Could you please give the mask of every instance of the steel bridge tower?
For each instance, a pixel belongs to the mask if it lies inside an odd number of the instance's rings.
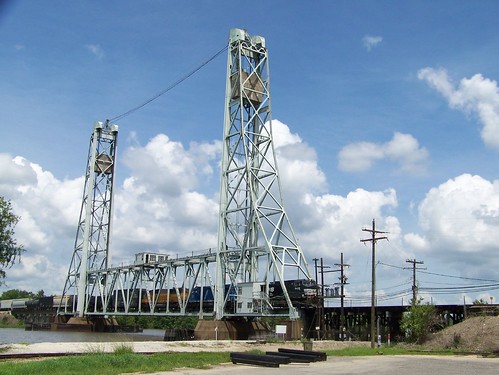
[[[268,55],[264,37],[251,36],[243,29],[232,29],[229,36],[224,125],[218,246],[215,311],[215,319],[231,316],[258,316],[272,314],[273,307],[269,295],[269,283],[276,282],[281,286],[291,320],[298,318],[298,312],[293,306],[284,281],[290,279],[311,279],[308,265],[294,233],[283,205],[281,187],[275,155],[272,132]],[[233,297],[237,299],[235,304],[228,303]]]
[[[73,314],[80,317],[84,316],[92,298],[99,293],[98,289],[102,288],[101,281],[96,279],[91,272],[108,268],[112,213],[113,188],[117,142],[118,126],[100,122],[96,122],[90,140],[83,197],[73,254],[64,288],[62,301],[73,301],[69,304],[60,304],[58,314]],[[76,299],[68,297],[77,295]]]

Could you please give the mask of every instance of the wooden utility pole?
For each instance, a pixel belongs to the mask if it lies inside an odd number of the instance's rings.
[[[317,289],[317,296],[319,297],[319,301],[318,312],[315,316],[315,326],[321,326],[322,317],[321,319],[321,317],[323,312],[322,310],[324,298],[323,300],[323,288],[319,289],[318,270],[318,264],[319,258],[314,258],[315,278]],[[320,260],[321,260],[322,263],[322,257]],[[322,273],[322,269],[321,267],[321,271]]]
[[[372,223],[372,229],[363,228],[362,231],[369,232],[371,233],[371,238],[359,240],[362,242],[372,242],[372,274],[371,307],[371,348],[375,348],[376,324],[376,316],[375,312],[376,302],[375,263],[375,248],[377,240],[386,240],[389,238],[385,236],[376,237],[377,234],[384,234],[389,232],[377,231],[375,227],[375,221],[373,218]]]
[[[339,277],[341,287],[340,298],[341,303],[340,312],[340,324],[339,337],[344,340],[345,315],[344,314],[344,296],[345,298],[344,289],[344,285],[347,284],[347,278],[344,274],[344,267],[349,267],[350,265],[349,264],[345,264],[344,261],[343,253],[342,251],[340,260],[340,264],[335,264],[335,266],[339,266],[340,268],[340,279]]]
[[[417,288],[418,290],[416,279],[416,270],[419,269],[427,269],[425,268],[417,268],[418,263],[419,264],[424,264],[424,262],[422,261],[418,261],[415,259],[407,259],[406,262],[408,263],[412,263],[413,278],[413,282],[412,287],[413,297],[411,303],[412,306],[415,306],[417,302]]]

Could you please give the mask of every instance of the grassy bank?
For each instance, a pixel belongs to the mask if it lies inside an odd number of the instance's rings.
[[[178,368],[205,368],[230,361],[229,353],[217,352],[175,353],[160,353],[152,355],[148,355],[133,353],[129,347],[125,346],[116,348],[114,353],[102,353],[98,352],[77,356],[64,357],[39,361],[17,362],[6,362],[0,363],[0,374],[23,375],[46,373],[53,375],[73,374],[84,375],[94,375],[97,368],[100,375],[112,375],[126,373],[149,373],[163,371],[168,371]],[[365,347],[355,347],[336,350],[326,350],[328,356],[360,356],[391,355],[454,354],[450,351],[434,352],[425,352],[396,346],[373,349]]]
[[[98,373],[102,375],[112,375],[138,372],[147,373],[172,370],[176,368],[206,368],[210,366],[230,361],[228,353],[165,353],[150,355],[122,352],[107,354],[102,353],[88,354],[80,356],[73,356],[54,359],[48,359],[41,361],[17,362],[6,362],[0,363],[0,374],[19,375],[38,375],[43,373],[54,375],[66,375],[70,374],[87,375],[94,375]]]
[[[24,327],[24,323],[21,321],[16,319],[16,318],[9,314],[2,314],[4,313],[0,314],[0,328],[15,328]]]

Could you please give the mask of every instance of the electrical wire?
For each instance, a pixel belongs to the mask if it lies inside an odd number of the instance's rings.
[[[193,70],[179,79],[163,90],[151,98],[147,100],[141,104],[127,111],[108,120],[108,121],[113,122],[120,120],[124,118],[137,111],[168,92],[192,76],[200,70],[205,66],[216,58],[225,51],[227,50],[228,46],[226,46],[220,50]]]
[[[458,279],[467,280],[478,281],[482,281],[495,283],[499,283],[499,280],[490,279],[474,278],[459,276],[444,274],[431,272],[423,270],[418,269],[418,273],[422,273],[436,276],[453,278]],[[377,265],[378,264],[393,268],[402,269],[406,270],[411,268],[398,266],[388,264],[378,261]]]
[[[380,261],[379,262],[378,260],[377,265],[381,265],[393,268],[399,269],[403,269],[404,270],[408,268],[406,267],[404,267],[392,265],[384,263]]]
[[[499,283],[499,280],[490,279],[472,278],[459,276],[449,275],[444,274],[436,273],[420,270],[417,272],[428,274],[437,276],[453,278],[466,280],[479,281],[492,282]]]
[[[439,288],[424,287],[418,288],[418,291],[423,292],[435,294],[456,294],[470,292],[483,292],[488,291],[495,290],[499,289],[499,284],[488,284],[484,285],[472,285],[451,287]]]

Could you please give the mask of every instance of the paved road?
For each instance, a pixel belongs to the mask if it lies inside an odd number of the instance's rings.
[[[216,374],[227,375],[248,375],[257,373],[258,375],[281,374],[291,375],[322,374],[340,374],[344,375],[353,374],[386,375],[456,375],[460,374],[473,375],[499,375],[499,358],[458,357],[436,356],[371,356],[369,357],[331,357],[325,362],[319,362],[308,365],[298,364],[282,365],[278,368],[270,368],[242,365],[235,365],[229,364],[206,370],[175,370],[174,375],[212,375]],[[159,374],[173,374],[164,372]]]

